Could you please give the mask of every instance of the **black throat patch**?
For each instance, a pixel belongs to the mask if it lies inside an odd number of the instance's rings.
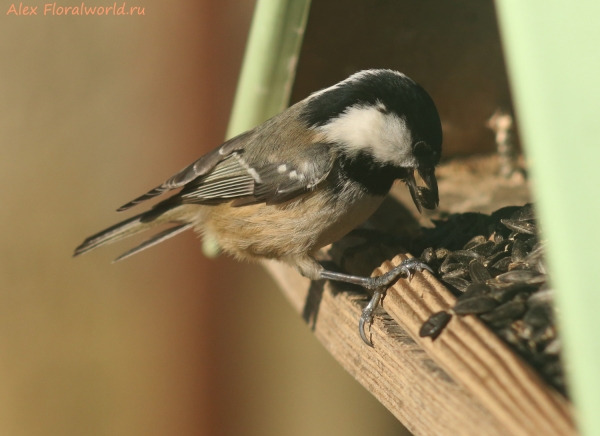
[[[373,157],[366,153],[362,152],[353,157],[342,155],[338,159],[339,167],[339,172],[338,188],[342,189],[349,181],[359,185],[361,189],[370,195],[377,196],[385,196],[389,191],[394,181],[398,179],[403,179],[407,173],[406,169],[390,165],[381,166],[381,164],[374,161]]]

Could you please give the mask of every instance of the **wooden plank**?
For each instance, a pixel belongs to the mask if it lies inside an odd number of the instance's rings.
[[[358,319],[367,299],[365,295],[346,285],[333,287],[331,283],[312,282],[300,276],[293,268],[274,262],[266,262],[267,268],[275,278],[294,307],[307,321],[316,336],[343,367],[364,386],[415,435],[509,435],[507,428],[491,415],[479,401],[452,380],[394,320],[379,310],[372,328],[375,348],[370,348],[363,343],[358,334]]]
[[[403,279],[389,289],[371,330],[374,348],[367,347],[358,336],[358,319],[367,299],[363,291],[347,285],[309,281],[287,266],[267,261],[267,267],[295,309],[300,313],[329,352],[415,435],[536,435],[576,436],[571,404],[548,386],[493,333],[474,316],[454,317],[436,341],[420,338],[418,332],[422,324],[431,314],[452,307],[456,298],[429,273],[417,274],[411,284]],[[477,156],[452,161],[437,168],[441,200],[440,209],[452,213],[460,213],[471,210],[488,213],[508,204],[523,204],[528,201],[528,188],[522,181],[498,177],[498,156]],[[409,210],[389,197],[364,227],[408,239],[420,230],[417,220],[427,226],[428,218],[440,212],[426,212],[418,216],[406,189],[400,186],[392,192],[409,206]],[[353,274],[368,274],[385,259],[394,257],[402,248],[391,249],[385,242],[361,245],[364,240],[350,236],[335,243],[327,252],[337,263]],[[400,255],[391,262],[385,261],[374,273],[380,275],[407,256]]]
[[[365,293],[348,285],[309,281],[287,266],[271,261],[265,264],[295,309],[303,316],[317,337],[337,361],[365,387],[415,435],[575,435],[570,406],[560,395],[549,389],[529,367],[518,359],[499,339],[474,317],[454,318],[436,341],[419,338],[418,331],[422,323],[430,314],[453,305],[454,298],[430,273],[418,274],[410,284],[404,278],[388,291],[383,303],[386,312],[379,310],[371,330],[374,348],[366,346],[359,337],[357,326],[360,314],[367,301]],[[405,257],[397,256],[392,263],[386,261],[377,273],[386,271]]]
[[[460,384],[483,403],[488,411],[501,421],[516,435],[576,435],[570,404],[562,396],[546,385],[534,371],[511,351],[499,338],[474,316],[459,317],[455,315],[444,331],[435,341],[419,338],[418,342],[433,359]],[[418,274],[412,284],[400,279],[387,293],[383,306],[394,319],[399,320],[412,337],[418,337],[418,331],[425,320],[433,313],[451,308],[456,299],[432,274]],[[385,273],[407,257],[401,255],[376,270],[376,274]]]

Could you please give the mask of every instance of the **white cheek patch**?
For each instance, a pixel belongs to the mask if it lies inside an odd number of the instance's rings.
[[[347,153],[352,156],[362,151],[370,152],[375,159],[383,163],[391,163],[405,167],[414,165],[415,161],[411,148],[412,138],[404,120],[391,113],[385,113],[372,106],[353,106],[327,124],[317,129],[324,134],[327,139],[342,145]]]

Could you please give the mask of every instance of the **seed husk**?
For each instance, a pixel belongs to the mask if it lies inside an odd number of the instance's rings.
[[[495,245],[493,241],[487,241],[485,242],[480,244],[472,247],[467,250],[471,251],[481,255],[482,256],[489,256],[494,250]]]
[[[543,353],[550,355],[557,355],[560,353],[561,349],[561,343],[559,338],[556,338],[550,342],[544,349]]]
[[[566,391],[560,363],[560,341],[557,335],[552,308],[552,292],[547,283],[547,272],[544,263],[544,244],[539,238],[532,204],[502,208],[488,216],[476,213],[454,214],[443,220],[432,220],[436,226],[430,232],[425,247],[433,249],[423,253],[423,258],[431,259],[432,266],[442,275],[442,279],[458,297],[455,306],[450,312],[459,315],[473,314],[479,316],[486,325],[507,342],[513,350],[537,369],[544,378],[562,392]],[[436,321],[435,325],[429,327],[437,337],[447,323]],[[442,320],[451,315],[439,314]]]
[[[453,263],[444,261],[445,265],[443,263],[441,267],[440,266],[440,271],[442,274],[446,274],[458,269],[465,268],[465,265],[455,262]],[[448,257],[446,260],[449,259]]]
[[[512,249],[511,258],[513,262],[519,262],[525,259],[528,254],[529,248],[525,242],[520,240],[515,240]]]
[[[465,267],[461,264],[460,263],[460,267],[450,271],[442,276],[442,279],[455,278],[464,278],[469,277],[469,268]]]
[[[535,224],[530,222],[524,221],[520,221],[509,219],[502,219],[501,222],[508,228],[514,232],[521,234],[525,234],[534,235],[536,232],[536,228]],[[514,234],[513,238],[516,236]]]
[[[495,278],[495,279],[501,282],[508,283],[512,283],[525,282],[532,279],[540,274],[537,271],[516,269],[500,275]]]
[[[448,312],[442,311],[431,315],[429,319],[423,324],[419,332],[420,337],[430,337],[434,339],[438,337],[450,320],[452,316]]]
[[[535,218],[533,205],[530,202],[514,212],[510,217],[512,220],[519,221],[527,221],[534,220]]]
[[[517,294],[522,293],[526,293],[531,292],[535,289],[528,285],[523,283],[513,283],[509,284],[503,283],[494,283],[491,287],[491,291],[489,292],[489,296],[495,299],[500,303],[504,303],[508,301],[513,299]]]
[[[554,297],[554,291],[551,289],[540,289],[537,293],[531,294],[527,301],[528,306],[531,307],[542,304],[551,305],[553,301]]]
[[[468,281],[462,278],[455,278],[451,277],[447,278],[446,277],[442,277],[442,281],[445,283],[450,285],[460,292],[465,292],[466,288],[468,287],[469,283]]]
[[[483,263],[485,267],[493,266],[496,263],[502,259],[507,257],[508,255],[510,258],[510,253],[508,253],[502,250],[492,254],[487,257],[483,260]]]
[[[482,258],[480,257],[484,257],[478,253],[472,251],[466,250],[457,250],[450,254],[450,256],[458,262],[468,265],[471,260]]]
[[[552,323],[553,319],[552,307],[547,305],[541,304],[529,308],[523,317],[523,321],[529,326],[534,329],[547,326]]]
[[[480,260],[475,260],[470,262],[468,270],[472,281],[475,283],[485,283],[493,277],[491,275]]]
[[[493,236],[493,239],[496,244],[499,245],[506,242],[506,238],[500,233],[499,232],[495,232]]]
[[[516,298],[515,299],[507,302],[498,306],[488,313],[481,315],[481,319],[487,322],[496,322],[502,320],[512,320],[521,317],[525,313],[526,309],[526,305],[524,300]]]
[[[499,261],[492,265],[492,267],[501,271],[508,271],[508,267],[512,260],[510,256],[500,259]]]
[[[447,257],[450,252],[448,249],[444,248],[440,248],[435,250],[435,255],[437,260],[443,260]]]
[[[486,242],[486,238],[482,235],[478,235],[474,237],[468,242],[467,242],[463,248],[464,250],[468,250],[472,248],[482,244]]]
[[[430,263],[436,260],[435,252],[432,246],[424,250],[420,258],[426,263]]]
[[[472,283],[467,286],[463,295],[459,296],[457,302],[463,299],[467,299],[475,296],[488,294],[493,290],[489,285],[482,283]]]
[[[461,299],[461,300],[457,302],[453,309],[454,313],[458,315],[477,314],[481,314],[486,313],[494,309],[499,304],[496,300],[486,295],[481,295],[477,296],[474,296],[470,298]]]

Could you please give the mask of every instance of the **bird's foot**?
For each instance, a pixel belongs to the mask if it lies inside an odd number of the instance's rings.
[[[365,343],[372,347],[373,345],[369,335],[367,335],[367,325],[369,329],[373,321],[373,313],[380,303],[386,291],[390,287],[404,274],[410,282],[415,272],[419,272],[426,270],[433,273],[433,271],[428,265],[416,258],[411,258],[405,260],[388,272],[380,276],[372,277],[364,277],[356,276],[324,270],[320,272],[321,278],[360,285],[365,288],[373,291],[373,295],[366,307],[364,309],[359,320],[359,332],[360,336]]]

